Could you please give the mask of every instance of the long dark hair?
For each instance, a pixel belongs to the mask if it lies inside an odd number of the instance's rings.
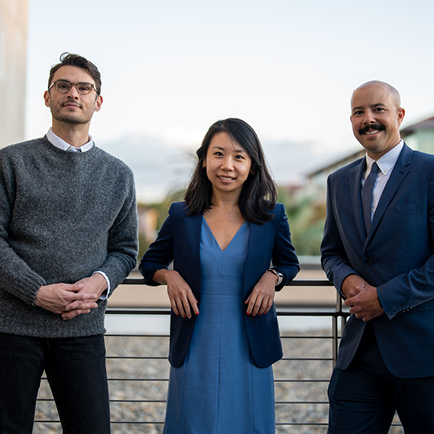
[[[225,132],[246,151],[252,161],[250,173],[244,184],[239,200],[239,207],[244,220],[257,224],[261,224],[272,219],[270,212],[275,206],[277,195],[277,187],[271,176],[267,167],[263,150],[258,137],[252,127],[242,120],[235,118],[229,118],[218,121],[211,126],[205,136],[200,147],[196,152],[198,161],[184,197],[188,210],[188,215],[195,215],[200,214],[212,207],[212,185],[207,176],[206,171],[202,166],[205,160],[211,140],[218,133]]]

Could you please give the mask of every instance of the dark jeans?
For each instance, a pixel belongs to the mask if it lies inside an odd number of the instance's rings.
[[[328,391],[330,404],[328,434],[388,434],[395,411],[397,411],[406,434],[423,434],[434,433],[434,377],[407,379],[401,379],[394,376],[386,367],[379,350],[372,327],[367,327],[356,355],[348,369],[344,371],[335,368],[330,383]],[[403,355],[404,358],[412,355]]]
[[[17,434],[32,433],[36,399],[44,369],[56,403],[64,434],[110,434],[110,416],[107,377],[105,363],[105,352],[104,337],[100,335],[87,337],[51,339],[18,336],[0,333],[0,434]]]

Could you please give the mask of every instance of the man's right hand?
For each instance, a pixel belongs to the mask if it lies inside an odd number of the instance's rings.
[[[96,294],[88,293],[83,293],[77,292],[84,287],[83,283],[67,284],[63,283],[54,284],[41,286],[37,293],[35,301],[35,305],[43,308],[56,314],[61,314],[67,312],[72,309],[76,309],[80,306],[82,313],[88,313],[92,309],[98,306],[96,302],[98,297]]]

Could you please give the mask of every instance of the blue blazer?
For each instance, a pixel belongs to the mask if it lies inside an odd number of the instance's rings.
[[[379,349],[386,365],[392,374],[400,378],[434,377],[434,156],[414,151],[404,144],[403,148],[384,190],[374,215],[370,232],[365,234],[361,201],[361,181],[366,165],[364,158],[336,171],[328,178],[327,215],[323,241],[321,246],[323,267],[329,279],[342,294],[342,281],[350,274],[358,274],[370,284],[377,287],[378,297],[385,311],[383,315],[372,320]],[[349,366],[356,352],[366,324],[352,314],[342,335],[337,367],[344,370]]]
[[[179,202],[171,205],[168,216],[161,229],[155,242],[151,245],[140,262],[140,269],[147,285],[159,285],[151,279],[156,271],[167,267],[173,261],[173,266],[190,286],[199,304],[201,296],[200,242],[202,215],[187,216],[185,202]],[[248,246],[248,253],[244,269],[244,277],[243,300],[247,299],[248,295],[262,275],[270,266],[270,262],[284,274],[283,282],[275,290],[280,290],[284,285],[295,277],[299,270],[298,260],[291,242],[288,222],[283,205],[277,204],[273,211],[274,219],[261,225],[250,224],[250,234]],[[275,308],[274,304],[267,314],[253,317],[245,315],[247,333],[250,349],[254,362],[260,367],[266,367],[283,357]],[[172,309],[171,320],[169,362],[177,368],[182,365],[187,354],[196,320],[195,315],[190,319],[175,315]]]

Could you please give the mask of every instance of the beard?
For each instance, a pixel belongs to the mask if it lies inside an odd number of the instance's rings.
[[[87,120],[82,117],[71,116],[65,115],[56,114],[52,113],[53,118],[60,122],[66,123],[69,124],[79,125],[88,123],[90,119],[88,120]]]
[[[65,110],[63,105],[59,106],[50,106],[50,110],[53,118],[59,122],[75,125],[80,125],[89,123],[93,115],[95,106],[93,105],[84,110],[83,105],[79,105],[81,110],[77,113],[76,111],[69,111]]]

